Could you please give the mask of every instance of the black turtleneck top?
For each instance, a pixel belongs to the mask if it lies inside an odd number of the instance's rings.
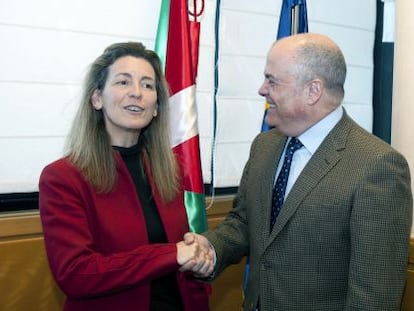
[[[147,227],[149,244],[160,243],[164,243],[168,242],[164,227],[152,196],[152,192],[146,176],[141,155],[143,147],[140,142],[132,147],[127,148],[115,146],[113,148],[119,152],[129,171],[134,182],[138,197],[142,207]],[[183,308],[176,280],[175,272],[163,277],[156,279],[151,282],[151,302],[150,311],[178,311],[183,310]]]

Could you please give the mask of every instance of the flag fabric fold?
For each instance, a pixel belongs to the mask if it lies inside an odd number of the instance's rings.
[[[198,57],[200,25],[198,21],[190,21],[188,9],[187,0],[162,0],[160,14],[155,45],[155,49],[163,64],[166,78],[170,87],[170,108],[171,142],[173,150],[177,157],[178,162],[183,174],[184,200],[190,231],[201,233],[207,229],[207,222],[204,189],[201,166],[201,160],[199,146],[199,138],[197,118],[196,93],[196,79],[198,63]]]
[[[307,13],[306,0],[284,0],[282,4],[281,12],[279,22],[278,32],[277,39],[289,36],[293,34],[300,33],[308,32],[308,26]]]

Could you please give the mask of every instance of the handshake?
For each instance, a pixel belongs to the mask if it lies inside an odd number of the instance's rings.
[[[176,244],[177,248],[177,262],[180,266],[179,270],[183,272],[186,271],[192,272],[196,277],[209,277],[213,273],[215,261],[215,254],[213,249],[208,240],[203,236],[193,233],[188,232],[184,236],[184,240]]]

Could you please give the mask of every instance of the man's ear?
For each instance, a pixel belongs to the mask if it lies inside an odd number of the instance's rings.
[[[308,82],[306,88],[307,92],[308,104],[312,105],[318,102],[322,95],[324,86],[322,80],[318,79],[315,79]]]
[[[99,89],[95,89],[91,97],[91,101],[93,106],[96,110],[101,110],[102,108],[101,91]]]

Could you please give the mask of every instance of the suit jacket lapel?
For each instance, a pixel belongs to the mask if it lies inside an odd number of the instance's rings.
[[[263,236],[262,241],[267,241],[269,237],[270,219],[271,212],[272,206],[272,194],[273,184],[278,164],[284,148],[287,138],[286,136],[283,140],[282,138],[277,145],[271,149],[267,155],[262,155],[264,156],[263,161],[267,161],[272,165],[271,169],[267,170],[265,173],[265,177],[263,180],[262,186],[260,188],[260,203],[264,208],[264,215],[265,225],[261,228],[263,228],[262,233]]]
[[[284,227],[289,220],[293,215],[304,199],[320,181],[336,164],[341,158],[340,152],[339,151],[345,148],[348,134],[352,123],[344,111],[344,115],[342,118],[334,128],[328,135],[304,168],[287,197],[270,235],[267,245],[269,245]]]

